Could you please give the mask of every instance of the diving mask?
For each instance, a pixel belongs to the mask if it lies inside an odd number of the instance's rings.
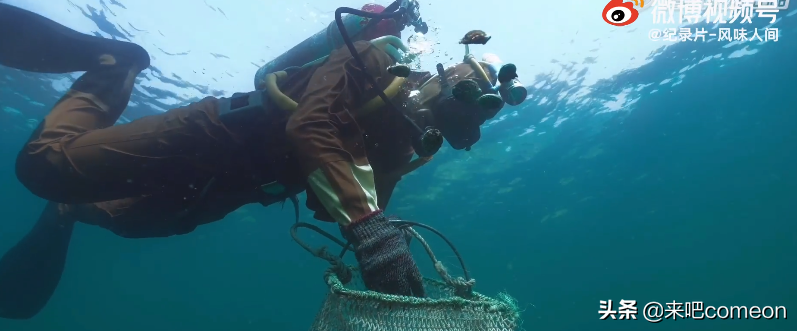
[[[435,119],[435,124],[445,139],[454,149],[459,150],[463,149],[468,150],[480,139],[480,126],[493,117],[502,109],[504,102],[499,96],[493,93],[487,93],[483,91],[494,91],[491,82],[478,78],[461,80],[452,87],[449,85],[443,65],[438,63],[437,68],[441,90],[437,100],[432,108],[432,112]]]
[[[524,102],[527,97],[527,90],[518,79],[516,66],[510,63],[503,66],[497,73],[493,66],[487,66],[489,75],[482,69],[481,64],[473,60],[471,55],[464,60],[472,66],[477,75],[472,79],[465,79],[458,82],[451,89],[447,83],[441,85],[441,102],[446,105],[438,104],[439,107],[449,107],[470,108],[477,116],[483,122],[492,118],[503,108],[504,103],[516,106]],[[438,72],[442,80],[446,74],[441,69],[442,65],[438,64]],[[497,80],[501,84],[494,86],[493,83]]]
[[[486,66],[489,72],[489,74],[483,70],[482,66],[466,48],[467,53],[463,61],[470,64],[474,70],[477,78],[480,78],[485,81],[489,82],[489,86],[483,87],[483,90],[490,91],[489,93],[498,94],[503,101],[513,106],[517,106],[524,102],[527,96],[527,90],[518,79],[517,68],[514,64],[510,63],[505,64],[497,71],[492,64]],[[490,85],[495,82],[497,77],[498,86]]]
[[[506,64],[498,70],[491,66],[486,65],[489,75],[483,70],[482,65],[473,59],[472,55],[467,55],[464,63],[469,63],[476,73],[472,79],[465,79],[457,82],[452,88],[449,84],[442,64],[438,64],[437,68],[441,89],[439,97],[432,110],[439,130],[453,148],[459,150],[463,149],[468,150],[480,139],[480,126],[490,119],[494,118],[503,107],[505,103],[516,106],[524,102],[527,96],[527,90],[517,78],[517,67],[513,64]],[[493,85],[497,79],[498,86]]]

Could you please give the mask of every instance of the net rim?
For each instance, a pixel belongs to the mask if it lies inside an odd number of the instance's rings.
[[[437,299],[395,295],[381,293],[369,290],[365,291],[349,289],[343,284],[334,272],[325,275],[325,279],[332,294],[343,296],[352,297],[362,300],[377,302],[381,304],[408,305],[416,306],[453,306],[477,308],[483,309],[495,312],[502,312],[514,316],[518,314],[517,310],[510,302],[486,296],[477,292],[472,292],[473,299],[468,299],[457,296]],[[424,277],[423,281],[445,288],[454,289],[450,285],[440,280]],[[359,272],[359,268],[350,266],[351,273]]]

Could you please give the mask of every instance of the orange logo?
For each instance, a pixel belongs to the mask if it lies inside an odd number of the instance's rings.
[[[611,0],[605,7],[602,13],[602,17],[608,24],[616,26],[625,26],[630,24],[637,20],[639,13],[633,6],[637,4],[640,8],[644,7],[644,0],[633,0],[633,2],[623,2],[623,0]]]

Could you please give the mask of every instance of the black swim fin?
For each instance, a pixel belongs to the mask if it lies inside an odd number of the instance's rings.
[[[134,66],[143,69],[149,66],[150,60],[149,54],[138,44],[83,34],[32,12],[0,2],[0,65],[6,66],[26,71],[46,73],[63,73],[92,70],[108,64],[116,64],[126,66]],[[109,62],[108,54],[114,61]]]
[[[10,319],[28,319],[36,315],[46,304],[54,292],[60,280],[64,267],[67,253],[75,222],[60,214],[58,204],[53,202],[48,202],[32,230],[0,259],[0,317]]]

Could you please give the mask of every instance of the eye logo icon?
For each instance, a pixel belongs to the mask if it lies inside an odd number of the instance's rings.
[[[630,24],[637,20],[639,13],[633,6],[637,4],[640,8],[644,7],[644,0],[633,0],[633,2],[623,2],[623,0],[612,0],[604,7],[602,14],[604,21],[611,25],[618,26],[625,26]]]

